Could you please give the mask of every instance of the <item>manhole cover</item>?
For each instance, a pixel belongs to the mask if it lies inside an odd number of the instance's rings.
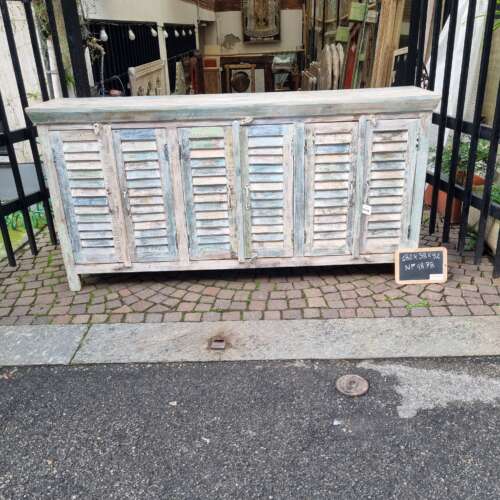
[[[369,384],[367,380],[362,377],[358,375],[353,374],[349,374],[341,377],[336,380],[336,385],[337,390],[343,394],[350,396],[361,396],[367,393],[369,388]]]

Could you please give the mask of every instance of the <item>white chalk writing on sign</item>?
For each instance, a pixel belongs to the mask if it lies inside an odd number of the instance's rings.
[[[403,266],[403,271],[422,270],[436,270],[436,262],[439,262],[442,258],[441,252],[431,252],[417,252],[413,253],[401,254],[401,262]]]

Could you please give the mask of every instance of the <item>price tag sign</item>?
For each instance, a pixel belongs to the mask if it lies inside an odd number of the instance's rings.
[[[444,283],[447,279],[447,249],[443,247],[434,247],[430,248],[402,249],[395,252],[395,281],[399,284],[413,284]]]

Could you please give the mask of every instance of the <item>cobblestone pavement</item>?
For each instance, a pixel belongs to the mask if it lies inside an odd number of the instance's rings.
[[[254,320],[263,319],[289,319],[374,317],[500,315],[500,278],[493,280],[491,258],[484,256],[480,265],[473,265],[471,255],[463,257],[457,255],[453,243],[449,245],[449,279],[446,284],[416,285],[399,286],[394,282],[393,265],[381,265],[234,271],[139,274],[86,277],[83,290],[75,293],[69,290],[59,249],[49,244],[47,233],[42,233],[38,239],[40,253],[34,258],[27,249],[19,251],[17,268],[10,268],[5,261],[0,263],[0,325],[44,324],[129,323],[183,321]],[[438,245],[437,236],[426,236],[423,230],[422,246]],[[452,236],[456,235],[455,227]]]

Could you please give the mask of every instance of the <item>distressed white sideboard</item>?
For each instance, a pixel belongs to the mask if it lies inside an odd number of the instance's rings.
[[[100,273],[327,265],[393,262],[395,249],[418,246],[428,146],[427,136],[432,111],[439,102],[439,94],[412,87],[314,92],[150,97],[67,99],[50,101],[28,108],[28,114],[38,127],[61,246],[71,290],[81,289],[80,275]]]

